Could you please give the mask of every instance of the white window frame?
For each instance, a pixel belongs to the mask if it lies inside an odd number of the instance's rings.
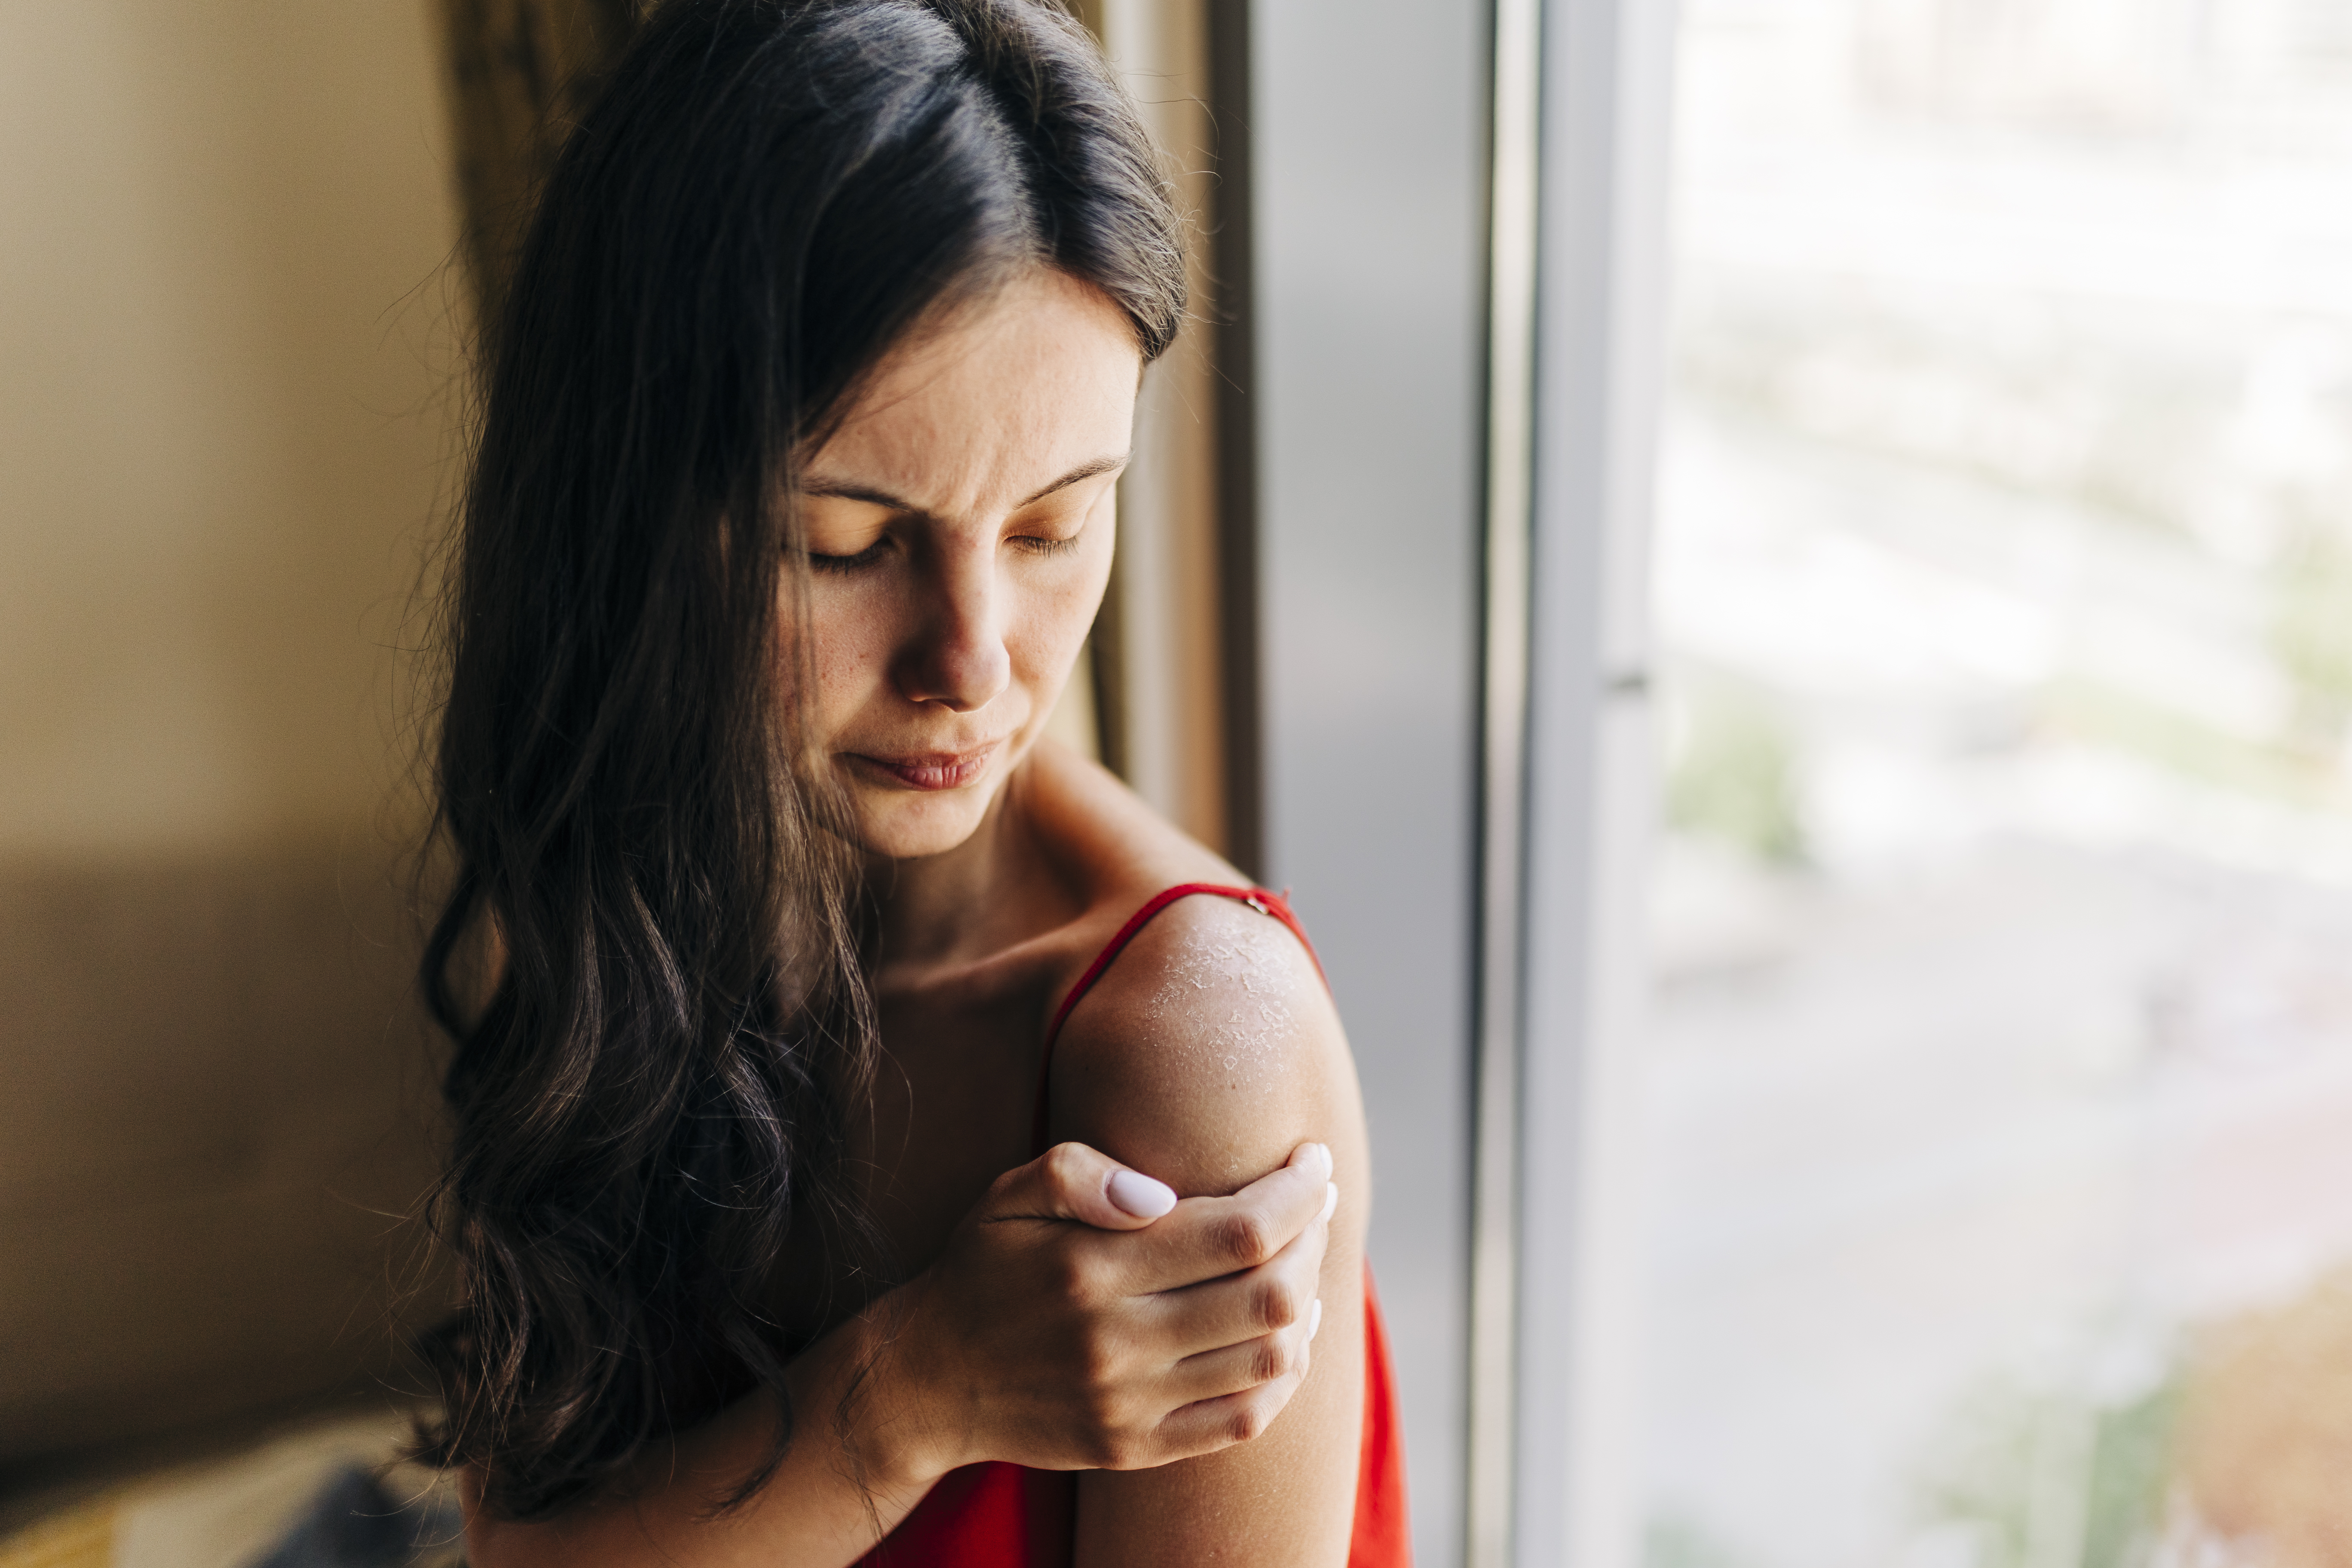
[[[1642,1557],[1641,1220],[1644,873],[1654,819],[1647,553],[1663,375],[1675,13],[1671,0],[1496,0],[1482,877],[1468,1561],[1476,1568],[1634,1568]]]

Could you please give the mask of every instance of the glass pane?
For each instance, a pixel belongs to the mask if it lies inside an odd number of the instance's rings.
[[[1677,321],[1661,493],[1657,592],[1668,696],[1667,836],[1656,872],[1647,1470],[1650,1568],[2101,1568],[2147,1562],[2325,1563],[2352,1561],[2352,6],[2338,0],[1685,0],[1677,160]]]

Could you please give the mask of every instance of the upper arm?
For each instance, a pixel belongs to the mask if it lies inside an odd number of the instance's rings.
[[[1079,1482],[1078,1563],[1235,1561],[1270,1564],[1344,1563],[1359,1461],[1363,1384],[1363,1239],[1370,1194],[1369,1155],[1354,1070],[1338,1019],[1312,960],[1281,922],[1234,901],[1202,896],[1172,905],[1142,931],[1072,1014],[1053,1065],[1053,1135],[1084,1142],[1192,1196],[1229,1194],[1283,1164],[1298,1142],[1318,1140],[1331,1148],[1339,1195],[1320,1278],[1324,1316],[1308,1375],[1284,1411],[1260,1438],[1219,1453],[1146,1471],[1087,1473]]]

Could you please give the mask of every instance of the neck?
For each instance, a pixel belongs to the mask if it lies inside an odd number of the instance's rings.
[[[1012,900],[1004,897],[1024,866],[1025,827],[1013,802],[1013,779],[1005,781],[971,837],[950,850],[912,859],[869,856],[865,872],[878,910],[882,947],[893,962],[935,962],[953,959],[987,942],[990,927],[1002,918]]]

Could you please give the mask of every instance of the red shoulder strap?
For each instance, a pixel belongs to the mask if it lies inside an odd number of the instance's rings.
[[[1318,956],[1284,895],[1263,888],[1190,883],[1169,888],[1157,894],[1133,914],[1093,961],[1056,1009],[1045,1036],[1041,1058],[1033,1121],[1033,1155],[1044,1152],[1049,1100],[1050,1071],[1055,1042],[1069,1016],[1126,946],[1165,908],[1184,898],[1196,895],[1220,896],[1242,902],[1281,921],[1298,938],[1321,977],[1323,973]]]

